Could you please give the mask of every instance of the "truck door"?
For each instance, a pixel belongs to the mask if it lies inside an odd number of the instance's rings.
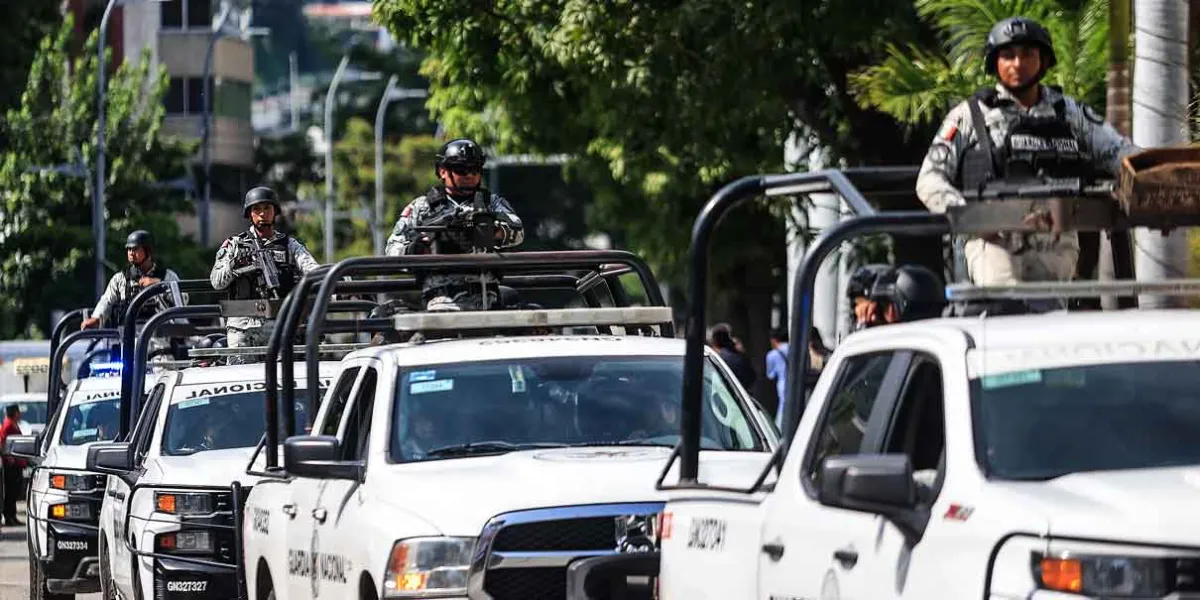
[[[319,540],[313,537],[314,514],[322,490],[326,484],[324,480],[294,476],[289,483],[284,504],[277,509],[282,511],[287,551],[287,597],[293,599],[319,597],[322,582],[319,578],[321,565],[317,559]],[[346,365],[331,389],[327,400],[322,402],[322,416],[314,425],[314,435],[335,435],[361,369],[359,365]]]
[[[123,593],[132,594],[135,583],[133,579],[133,555],[126,543],[135,543],[136,533],[127,530],[129,508],[133,499],[129,482],[119,476],[109,476],[106,493],[106,501],[111,504],[111,513],[113,538],[108,541],[112,565],[111,572],[115,583]],[[129,441],[133,450],[133,468],[130,477],[136,477],[141,470],[144,459],[149,450],[153,431],[166,387],[166,383],[159,383],[151,391],[134,428],[130,434]]]
[[[838,361],[836,379],[823,399],[812,398],[809,405],[820,412],[811,436],[798,435],[790,453],[803,453],[801,461],[789,458],[772,495],[766,500],[759,558],[759,597],[800,598],[839,598],[843,600],[873,600],[858,564],[858,554],[872,550],[862,544],[878,529],[873,515],[823,506],[817,501],[820,467],[825,458],[872,452],[881,436],[873,427],[874,413],[893,405],[910,357],[909,353],[887,350],[847,356]]]
[[[882,415],[883,442],[878,452],[888,454],[905,454],[911,462],[920,504],[931,507],[938,501],[946,473],[945,389],[943,369],[932,353],[917,352],[909,365],[899,399],[894,410]],[[936,536],[924,536],[920,542],[912,543],[894,523],[884,517],[874,515],[875,524],[869,540],[874,552],[860,555],[858,569],[871,587],[868,591],[871,598],[928,598],[940,594],[937,579],[942,579],[944,565],[950,564],[950,560],[940,560],[934,555],[953,550],[944,544],[955,542]],[[948,509],[940,506],[930,512],[937,517],[930,520],[929,526],[936,527]],[[965,520],[969,511],[954,511],[953,520]],[[919,565],[936,565],[932,568],[916,570]]]
[[[355,564],[362,566],[355,551],[359,546],[354,539],[362,533],[361,523],[357,524],[353,507],[360,505],[350,500],[361,491],[361,482],[342,479],[329,479],[322,488],[313,515],[313,546],[321,555],[324,567],[320,584],[322,597],[347,598],[359,593]],[[365,461],[367,443],[371,433],[371,419],[379,378],[377,366],[372,364],[364,367],[348,408],[343,412],[337,435],[341,444],[341,461]]]

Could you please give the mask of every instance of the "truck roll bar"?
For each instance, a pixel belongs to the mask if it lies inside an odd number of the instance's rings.
[[[88,329],[74,332],[61,339],[60,343],[54,348],[54,353],[51,357],[51,362],[49,366],[48,382],[47,414],[52,416],[58,408],[61,400],[62,388],[62,364],[66,355],[71,346],[80,340],[107,339],[118,339],[119,331],[115,329]],[[48,416],[47,420],[48,424],[51,418]],[[66,317],[59,322],[66,321]]]
[[[825,170],[801,173],[747,176],[737,180],[718,190],[703,208],[694,223],[689,253],[688,309],[681,412],[680,469],[679,487],[698,487],[702,397],[702,381],[705,339],[709,257],[712,234],[718,224],[729,211],[748,200],[763,194],[772,197],[817,193],[837,193],[857,215],[875,215],[876,211],[856,185],[877,192],[894,191],[901,185],[912,186],[918,170],[909,166],[839,170]],[[811,310],[811,299],[797,293],[793,303],[793,346],[804,348],[809,332],[795,333],[800,321],[797,316]],[[791,358],[808,354],[804,352],[789,353],[789,378],[794,371],[791,365]],[[826,242],[831,250],[842,239]],[[663,472],[663,479],[674,461],[669,460]],[[803,382],[803,375],[790,381]],[[802,375],[805,368],[797,367]],[[800,390],[804,386],[790,386]],[[660,477],[659,488],[664,489]]]
[[[81,322],[90,311],[86,308],[79,308],[66,312],[53,326],[50,338],[50,344],[49,355],[53,357],[62,339],[67,333],[67,328],[72,326],[77,322]]]
[[[207,278],[156,283],[145,287],[130,300],[123,318],[121,330],[122,379],[121,398],[132,397],[132,380],[124,376],[133,368],[132,358],[133,352],[125,349],[135,347],[137,327],[138,323],[136,317],[148,301],[154,297],[167,293],[175,295],[180,291],[218,293],[212,287],[211,283]],[[129,423],[124,420],[126,416],[123,411],[121,433],[124,434]]]
[[[306,335],[307,351],[307,376],[309,381],[316,381],[319,375],[317,355],[323,321],[336,281],[344,275],[354,274],[371,275],[386,275],[395,273],[398,268],[436,269],[451,267],[503,271],[507,268],[535,267],[588,268],[605,263],[619,263],[628,265],[637,271],[651,303],[655,306],[664,306],[664,301],[649,266],[639,257],[627,251],[572,251],[568,252],[537,252],[491,253],[456,255],[423,255],[396,257],[376,256],[349,258],[332,265],[325,275],[310,312]],[[319,404],[318,388],[309,386],[310,406],[314,408]],[[296,332],[288,330],[285,334],[290,338]]]
[[[323,265],[305,274],[280,305],[276,324],[271,333],[266,354],[266,404],[267,429],[263,439],[267,471],[278,465],[279,423],[280,411],[284,420],[284,435],[295,435],[294,385],[271,385],[281,379],[286,382],[294,381],[293,339],[301,329],[301,319],[305,309],[309,311],[308,322],[303,326],[306,336],[306,375],[316,382],[319,378],[320,337],[336,322],[325,323],[324,315],[336,309],[338,303],[330,300],[333,293],[383,293],[420,290],[420,282],[409,274],[435,269],[492,270],[503,274],[502,284],[520,289],[553,288],[573,289],[584,295],[591,293],[590,287],[581,292],[581,281],[587,276],[573,277],[560,272],[564,270],[611,273],[605,265],[625,267],[638,274],[650,305],[665,306],[661,291],[648,265],[639,257],[628,251],[601,251],[528,252],[448,255],[380,256],[349,258],[333,265]],[[362,330],[394,331],[392,319],[386,319],[386,325],[368,318]],[[309,388],[310,419],[314,417],[319,404],[319,389]],[[344,280],[349,275],[406,277],[401,279]],[[673,328],[668,326],[663,335],[673,335]],[[307,299],[317,293],[310,307]]]
[[[140,412],[150,341],[159,328],[167,322],[178,318],[197,317],[219,317],[221,313],[219,305],[193,305],[168,308],[152,316],[144,325],[134,348],[132,363],[123,362],[122,375],[123,392],[121,397],[122,407],[120,423],[117,440],[123,440],[129,432],[132,423]],[[127,396],[124,391],[127,382],[132,393]],[[199,330],[207,328],[195,327]]]

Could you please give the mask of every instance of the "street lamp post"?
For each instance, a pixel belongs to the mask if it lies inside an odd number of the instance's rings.
[[[98,82],[97,112],[97,155],[96,176],[92,206],[92,223],[95,246],[95,274],[98,300],[104,289],[104,272],[103,261],[105,245],[105,222],[104,215],[106,164],[106,149],[105,145],[106,127],[105,101],[106,97],[106,66],[105,55],[107,30],[112,11],[115,6],[139,0],[108,0],[99,25],[97,78]],[[151,0],[159,2],[165,2],[170,0]]]
[[[324,135],[326,143],[325,164],[326,196],[325,203],[324,246],[325,262],[331,264],[334,256],[334,186],[333,147],[334,143],[333,132],[333,107],[337,88],[350,60],[349,52],[345,52],[336,70],[326,95],[324,110]]]
[[[381,256],[384,252],[384,233],[385,229],[384,208],[383,136],[384,132],[386,112],[388,106],[392,100],[411,98],[423,98],[427,97],[427,91],[422,89],[397,89],[398,76],[393,75],[389,80],[378,107],[375,124],[375,202],[372,228],[374,253]]]

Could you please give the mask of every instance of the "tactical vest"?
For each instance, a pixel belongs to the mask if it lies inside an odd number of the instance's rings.
[[[1009,125],[1002,148],[997,149],[986,126],[981,105],[993,109],[999,101],[997,90],[985,87],[967,100],[977,142],[976,146],[965,151],[959,166],[957,186],[965,192],[978,190],[995,180],[1019,181],[1024,179],[1090,177],[1092,173],[1087,156],[1088,149],[1083,146],[1066,119],[1066,101],[1061,95],[1053,104],[1055,115],[1051,117],[1022,115]]]
[[[262,246],[278,270],[280,283],[279,296],[284,297],[292,290],[299,278],[300,270],[289,250],[290,237],[286,234],[270,240],[259,240]],[[265,298],[263,291],[266,283],[260,271],[253,271],[236,277],[229,287],[229,300],[249,300]],[[250,241],[248,236],[254,234],[248,231],[237,235],[239,245],[248,245]]]
[[[130,265],[122,273],[124,286],[123,295],[119,295],[112,309],[112,320],[119,324],[123,322],[127,310],[135,296],[142,290],[140,283],[141,277],[148,277],[164,279],[167,269],[156,263],[149,271],[143,272],[134,265]],[[148,319],[155,314],[156,309],[152,298],[151,301],[144,303],[136,315],[136,320]]]

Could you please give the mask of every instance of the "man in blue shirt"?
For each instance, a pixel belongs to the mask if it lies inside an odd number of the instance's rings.
[[[786,329],[780,328],[773,331],[770,335],[770,344],[772,348],[766,355],[766,376],[773,381],[776,387],[778,401],[775,420],[777,425],[781,427],[784,403],[786,398],[787,372],[787,357],[790,346]]]

